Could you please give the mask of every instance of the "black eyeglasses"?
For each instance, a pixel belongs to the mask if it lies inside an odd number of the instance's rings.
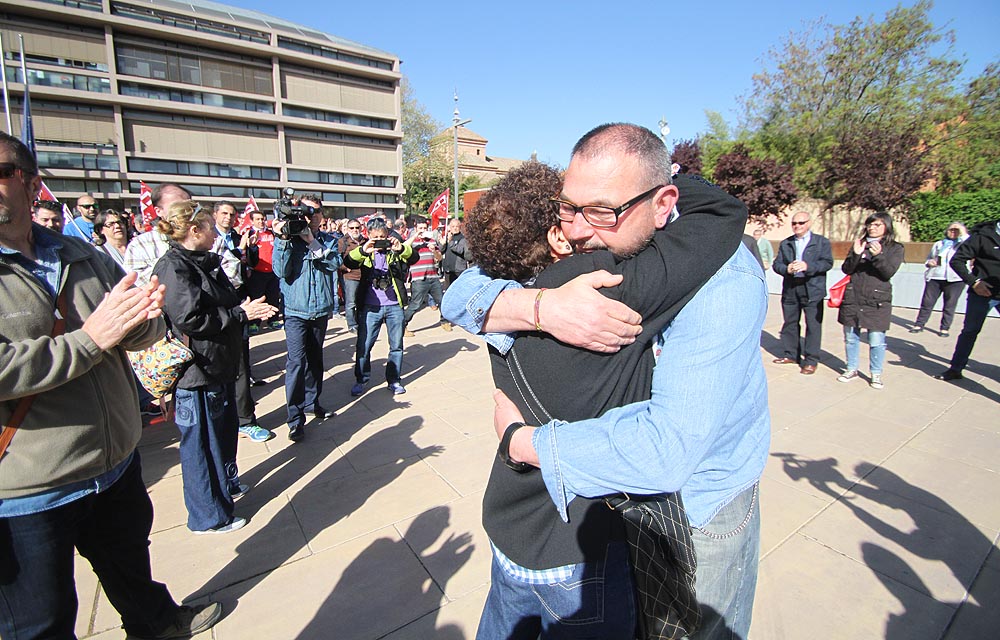
[[[810,221],[792,221],[791,224],[793,226],[799,226],[807,224]]]
[[[347,229],[355,229],[359,230],[360,228],[361,227],[356,225],[354,226],[348,225]]]
[[[609,207],[597,205],[579,205],[557,198],[550,198],[550,201],[558,205],[558,220],[566,222],[573,222],[577,213],[581,214],[590,225],[596,228],[610,228],[616,226],[620,217],[629,209],[652,195],[667,184],[660,184],[627,201],[618,207]]]
[[[13,177],[18,173],[22,174],[26,173],[22,168],[13,163],[0,163],[0,179],[9,179]]]

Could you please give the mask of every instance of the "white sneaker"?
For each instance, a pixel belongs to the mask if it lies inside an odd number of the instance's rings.
[[[843,383],[850,382],[858,378],[858,370],[851,370],[845,372],[837,378],[837,381]]]
[[[228,533],[243,528],[247,523],[246,519],[235,515],[232,520],[227,524],[211,529],[199,531],[193,531],[194,535],[217,534]]]
[[[881,374],[871,374],[871,380],[869,384],[871,388],[876,389],[883,389],[884,387],[881,377]]]

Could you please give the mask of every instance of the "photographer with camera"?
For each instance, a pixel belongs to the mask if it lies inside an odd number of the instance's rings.
[[[364,244],[353,249],[344,258],[344,264],[353,269],[361,268],[361,279],[356,293],[357,333],[355,372],[356,382],[350,394],[355,397],[362,395],[371,373],[371,350],[383,323],[388,327],[389,354],[386,366],[386,381],[391,392],[396,395],[406,392],[400,381],[403,352],[404,313],[402,308],[408,301],[404,280],[408,265],[414,264],[419,256],[409,244],[405,244],[396,238],[389,238],[389,231],[385,219],[373,218],[367,222],[368,239]]]
[[[285,196],[275,206],[276,219],[273,228],[277,238],[274,243],[273,270],[279,281],[284,304],[287,359],[285,376],[288,434],[290,440],[297,442],[304,438],[305,413],[308,409],[319,420],[323,420],[328,413],[320,404],[324,371],[323,344],[334,295],[330,279],[342,263],[334,239],[320,229],[323,220],[320,197],[306,194],[297,202],[286,189]]]
[[[409,304],[404,313],[404,337],[413,337],[414,333],[407,328],[415,314],[426,306],[437,309],[442,297],[442,285],[438,269],[442,256],[439,246],[425,219],[419,217],[415,218],[415,232],[407,242],[419,257],[410,270],[411,282],[411,295]]]

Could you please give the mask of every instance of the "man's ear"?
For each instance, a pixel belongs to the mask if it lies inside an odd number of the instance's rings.
[[[676,204],[679,196],[678,188],[675,185],[671,184],[660,189],[656,195],[653,204],[655,210],[654,219],[655,229],[663,228],[668,222]]]
[[[550,253],[555,260],[559,260],[567,257],[573,254],[573,250],[572,246],[566,239],[559,225],[554,225],[547,231],[547,239],[550,249]]]
[[[25,185],[28,192],[29,200],[29,206],[33,207],[33,203],[36,201],[41,190],[42,182],[42,177],[39,175],[34,175]]]

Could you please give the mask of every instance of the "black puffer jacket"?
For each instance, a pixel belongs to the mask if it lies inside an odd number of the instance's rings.
[[[209,385],[230,383],[236,380],[242,340],[242,328],[247,318],[240,305],[241,299],[222,269],[219,256],[210,252],[190,251],[172,242],[170,248],[157,262],[152,272],[166,288],[163,311],[170,327],[190,339],[189,346],[195,355],[193,362],[186,370],[178,383],[179,388],[190,389]]]
[[[840,324],[883,333],[890,328],[892,309],[892,286],[890,280],[900,267],[904,257],[904,246],[897,241],[883,246],[882,252],[872,258],[867,250],[860,255],[851,250],[842,266],[843,272],[851,276],[851,280],[845,289],[843,302],[839,310],[838,320]]]

